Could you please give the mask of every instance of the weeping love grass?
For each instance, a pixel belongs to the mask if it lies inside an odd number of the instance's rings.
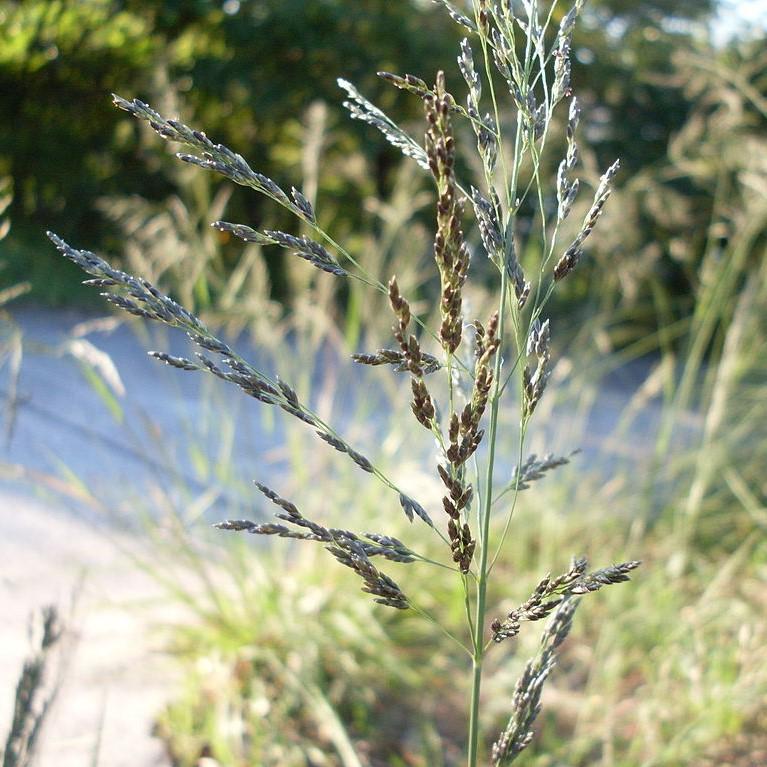
[[[187,334],[196,352],[189,358],[151,351],[156,360],[180,369],[212,375],[303,422],[325,446],[339,452],[391,494],[381,496],[382,520],[388,507],[399,506],[410,521],[421,525],[403,542],[384,533],[327,528],[266,485],[257,482],[257,489],[279,509],[276,522],[231,519],[217,524],[223,530],[295,539],[324,546],[335,561],[359,576],[362,590],[384,607],[413,611],[440,625],[408,596],[406,571],[396,580],[388,573],[397,565],[437,566],[440,577],[458,578],[464,592],[466,627],[463,637],[442,630],[465,649],[471,663],[465,762],[471,767],[488,761],[495,767],[511,764],[530,743],[541,704],[541,694],[582,596],[626,580],[640,562],[630,561],[590,570],[586,560],[576,556],[565,573],[544,576],[524,602],[504,616],[487,615],[488,584],[511,523],[519,492],[568,461],[570,457],[525,455],[526,435],[550,379],[552,322],[546,312],[550,296],[586,255],[586,245],[603,211],[619,166],[617,160],[604,171],[580,224],[569,221],[579,199],[577,130],[581,112],[570,79],[570,40],[584,0],[566,9],[532,0],[493,2],[477,0],[464,10],[444,0],[440,3],[467,34],[456,57],[467,94],[463,103],[447,90],[445,74],[438,72],[433,85],[412,74],[380,73],[384,80],[422,100],[426,125],[424,143],[411,136],[345,80],[339,80],[351,117],[369,124],[431,176],[436,192],[434,264],[439,287],[439,323],[431,329],[414,313],[395,276],[385,285],[365,271],[364,256],[355,257],[323,229],[314,207],[299,189],[283,187],[257,171],[239,154],[177,120],[167,119],[142,102],[114,96],[115,105],[144,121],[163,138],[183,147],[179,160],[215,172],[266,197],[295,216],[301,232],[259,231],[245,224],[217,221],[212,225],[247,242],[283,249],[323,273],[320,279],[359,280],[386,295],[392,310],[394,348],[357,352],[353,360],[368,366],[388,365],[408,380],[412,414],[438,449],[435,471],[443,486],[442,509],[428,510],[302,401],[288,382],[266,375],[217,337],[200,319],[144,279],[123,272],[89,251],[76,249],[50,233],[58,250],[92,276],[85,283],[101,289],[106,300],[130,314],[176,328]],[[481,732],[480,707],[484,661],[497,644],[515,639],[526,623],[547,620],[538,654],[526,666],[510,702],[508,724],[493,736]],[[471,274],[472,258],[488,258],[497,276],[498,307],[485,319],[467,315],[464,288]],[[509,439],[498,427],[502,399],[517,403],[517,467],[502,486],[496,480],[498,444]],[[565,154],[551,185],[543,176],[543,161],[558,111],[563,113]],[[464,178],[456,162],[459,141],[468,135],[480,162],[479,178]],[[417,553],[424,535],[437,535],[446,548],[442,562]],[[539,238],[540,262],[523,265],[516,254],[527,251],[525,237]],[[480,233],[481,249],[473,253],[463,229],[472,216]],[[494,507],[498,504],[503,532],[498,542],[490,534]],[[532,208],[537,226],[524,236],[519,221]]]

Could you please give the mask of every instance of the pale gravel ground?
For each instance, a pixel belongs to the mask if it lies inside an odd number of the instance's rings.
[[[23,330],[25,349],[18,386],[19,402],[13,437],[7,444],[0,433],[0,740],[4,741],[12,712],[14,686],[29,648],[27,627],[30,613],[52,602],[65,611],[80,583],[80,594],[72,623],[78,638],[65,682],[47,729],[38,767],[84,767],[90,763],[100,737],[99,765],[106,767],[148,767],[165,764],[161,744],[150,735],[155,714],[180,688],[170,663],[163,653],[159,629],[182,616],[178,606],[164,604],[158,585],[119,551],[129,538],[116,530],[137,522],[134,512],[148,512],[158,500],[146,488],[169,490],[183,483],[193,493],[216,484],[213,477],[199,484],[184,448],[192,423],[200,444],[215,452],[217,422],[208,418],[210,434],[195,419],[201,410],[199,379],[163,368],[146,356],[147,339],[138,339],[129,327],[94,332],[87,337],[114,360],[126,390],[120,402],[125,408],[124,424],[119,425],[85,380],[78,365],[64,346],[77,324],[94,318],[81,313],[26,307],[16,311],[14,319]],[[279,437],[265,434],[256,420],[241,419],[234,454],[249,460],[272,448]],[[78,503],[70,482],[62,499],[55,499],[56,484],[70,471],[99,501],[106,514]],[[234,414],[245,398],[223,386],[221,407]],[[47,497],[35,497],[29,483],[18,481],[25,477],[46,486]],[[0,367],[0,400],[8,390],[7,367]],[[221,515],[226,489],[221,486],[215,513]],[[184,351],[183,339],[173,338],[170,346],[178,353]],[[141,498],[144,506],[133,508],[132,498]],[[207,528],[208,517],[197,522]]]
[[[124,557],[117,544],[73,516],[22,494],[0,490],[0,511],[3,533],[0,537],[0,723],[3,740],[12,712],[14,685],[29,647],[27,628],[30,611],[55,603],[66,613],[76,591],[80,592],[70,620],[75,641],[59,697],[46,728],[37,767],[83,767],[90,764],[100,736],[99,764],[110,767],[149,767],[167,764],[160,743],[150,735],[154,716],[175,687],[172,669],[159,651],[162,642],[151,629],[162,608],[157,586]]]

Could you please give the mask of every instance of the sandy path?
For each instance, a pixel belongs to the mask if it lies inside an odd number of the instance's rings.
[[[153,716],[174,689],[169,662],[160,655],[160,643],[150,628],[159,611],[158,586],[126,560],[115,544],[72,515],[20,494],[0,492],[0,511],[3,533],[0,544],[0,728],[4,738],[11,716],[16,679],[29,648],[27,630],[29,612],[54,602],[66,612],[75,590],[80,592],[72,619],[76,641],[57,704],[49,720],[38,763],[39,767],[82,767],[93,763],[94,749],[99,748],[98,764],[110,767],[146,767],[165,763],[160,743],[150,736]]]
[[[23,332],[24,348],[12,440],[6,441],[0,428],[0,741],[4,741],[11,717],[15,684],[29,648],[27,627],[30,613],[53,602],[65,612],[78,585],[82,584],[73,624],[78,640],[58,703],[50,719],[38,767],[83,767],[90,764],[100,736],[98,764],[107,767],[147,767],[163,763],[161,745],[150,736],[154,715],[177,689],[158,634],[150,629],[180,617],[180,605],[163,603],[158,586],[119,552],[126,539],[112,530],[110,539],[86,521],[119,522],[120,509],[132,510],[127,498],[148,498],[142,490],[151,486],[167,490],[177,499],[174,488],[183,487],[193,495],[215,480],[197,481],[185,446],[191,438],[208,450],[217,451],[218,417],[200,418],[206,396],[199,376],[181,376],[147,358],[146,348],[155,342],[137,337],[131,327],[100,325],[87,337],[115,363],[125,392],[117,399],[124,410],[121,422],[86,381],[77,358],[67,351],[69,341],[82,339],[77,329],[95,318],[81,313],[25,307],[17,312],[14,320]],[[258,409],[250,408],[253,419],[240,418],[234,454],[248,459],[277,443],[277,434],[265,435],[259,427]],[[9,478],[24,477],[54,492],[62,489],[76,507],[77,486],[86,487],[105,509],[101,513],[82,503],[79,516],[62,501],[32,498],[30,484],[15,483]],[[7,427],[6,406],[10,382],[7,365],[0,365],[0,427]],[[219,387],[223,412],[235,413],[245,400],[232,387]],[[159,347],[185,353],[184,339],[177,334]],[[151,512],[157,497],[141,506],[142,513]],[[223,499],[225,487],[215,497]]]

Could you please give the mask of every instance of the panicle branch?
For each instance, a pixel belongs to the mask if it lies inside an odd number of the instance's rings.
[[[534,369],[530,364],[526,365],[523,371],[523,415],[528,418],[533,412],[544,392],[550,373],[549,367],[550,359],[550,329],[548,320],[542,323],[537,318],[532,324],[527,344],[527,355],[536,357],[536,363]]]
[[[451,18],[459,25],[472,32],[476,32],[477,30],[475,23],[464,14],[452,3],[447,0],[433,0],[434,3],[438,5],[442,5],[447,11]]]
[[[395,372],[410,372],[409,364],[405,352],[393,349],[379,349],[373,354],[357,353],[352,355],[352,359],[359,364],[374,366],[384,365],[386,364],[394,366]],[[422,373],[426,376],[444,367],[436,357],[421,350]]]
[[[413,159],[424,169],[428,169],[428,160],[423,149],[413,138],[409,136],[381,110],[361,95],[353,84],[340,78],[336,82],[347,94],[349,98],[343,104],[349,111],[352,118],[366,123],[378,129],[384,136],[388,142],[399,149],[404,155]]]
[[[529,488],[531,483],[543,478],[545,474],[552,470],[569,463],[572,455],[568,456],[557,456],[552,453],[549,453],[539,458],[534,452],[518,468],[516,465],[512,471],[512,477],[507,486],[509,488],[521,491]]]
[[[620,162],[616,160],[605,172],[601,177],[592,205],[585,218],[579,233],[557,263],[554,269],[554,277],[556,281],[560,281],[573,271],[577,265],[583,253],[583,243],[588,238],[602,213],[605,204],[611,193],[611,183],[620,166]]]
[[[466,104],[466,115],[470,120],[477,139],[477,149],[487,174],[491,177],[495,168],[498,154],[498,127],[490,112],[481,117],[480,104],[482,93],[482,83],[474,62],[473,52],[467,38],[463,38],[460,47],[460,54],[457,59],[459,68],[468,87],[468,92]]]
[[[415,561],[413,553],[397,538],[371,533],[365,535],[368,541],[363,540],[350,530],[327,528],[304,517],[293,503],[283,498],[263,484],[255,483],[262,494],[283,510],[276,517],[308,532],[297,531],[284,525],[269,523],[259,524],[244,520],[229,520],[213,525],[219,529],[245,532],[261,535],[276,535],[280,537],[323,542],[337,560],[357,573],[364,581],[363,591],[377,596],[376,602],[399,609],[406,609],[410,606],[404,594],[393,580],[378,570],[370,561],[370,557],[379,556],[394,562],[407,563]]]
[[[506,639],[516,637],[520,630],[522,622],[532,622],[546,617],[566,598],[571,595],[580,595],[599,590],[604,586],[629,580],[629,573],[640,565],[640,561],[629,561],[586,573],[588,563],[585,558],[574,558],[568,571],[552,579],[548,575],[540,582],[527,600],[508,614],[505,619],[495,619],[491,626],[494,642],[499,643]]]
[[[262,233],[245,225],[219,221],[210,224],[219,231],[228,232],[245,241],[265,245],[278,245],[284,248],[292,250],[294,254],[306,260],[314,266],[324,271],[340,277],[347,276],[348,272],[340,266],[323,245],[305,236],[298,237],[284,232],[273,230],[267,230]]]
[[[566,156],[560,163],[557,175],[557,189],[558,209],[557,216],[559,223],[567,218],[575,201],[579,187],[579,181],[576,177],[571,183],[568,179],[568,175],[576,166],[578,159],[578,150],[575,135],[580,116],[580,109],[577,100],[574,96],[570,104],[567,128],[567,149]]]
[[[113,93],[113,103],[119,108],[148,123],[153,130],[164,139],[185,145],[195,150],[198,154],[177,153],[177,157],[183,161],[218,173],[240,185],[247,186],[279,203],[307,222],[314,224],[314,212],[309,202],[301,192],[292,188],[292,198],[275,182],[263,174],[253,171],[245,159],[240,155],[222,144],[211,141],[204,132],[191,128],[178,120],[165,118],[148,105],[137,99],[127,100]]]
[[[532,286],[525,278],[524,272],[517,258],[512,229],[508,228],[504,235],[501,230],[496,211],[500,209],[500,203],[495,192],[491,190],[494,202],[492,203],[484,197],[480,191],[472,187],[472,202],[484,248],[491,261],[500,269],[505,269],[515,293],[518,308],[522,309],[526,303]]]
[[[505,767],[513,762],[516,758],[531,742],[533,735],[532,727],[541,710],[541,696],[544,684],[555,666],[556,651],[570,632],[574,613],[580,600],[567,597],[557,607],[555,614],[542,634],[538,657],[528,661],[523,672],[516,685],[512,700],[512,713],[506,726],[492,747],[492,767]]]
[[[401,505],[411,522],[415,513],[431,526],[431,520],[421,505],[404,494],[365,457],[339,436],[301,401],[293,388],[283,381],[273,380],[240,357],[229,345],[213,335],[201,320],[143,278],[135,277],[114,267],[92,252],[74,249],[56,235],[49,231],[48,236],[63,256],[74,262],[95,279],[84,281],[88,285],[115,290],[101,294],[107,301],[131,314],[182,330],[201,351],[196,353],[197,361],[171,355],[164,352],[150,352],[150,356],[173,367],[190,371],[205,371],[240,388],[243,392],[263,403],[276,406],[312,427],[322,440],[338,451],[345,454],[362,470],[375,475],[389,487],[398,493]],[[210,358],[207,353],[219,355],[222,365]]]

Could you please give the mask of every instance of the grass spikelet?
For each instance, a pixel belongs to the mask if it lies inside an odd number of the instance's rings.
[[[567,598],[560,602],[553,617],[542,634],[539,655],[527,663],[523,673],[517,683],[512,700],[512,712],[507,725],[492,747],[492,767],[504,767],[514,762],[517,757],[531,742],[533,735],[532,727],[541,710],[541,696],[544,684],[553,670],[556,658],[555,652],[570,632],[574,613],[578,605],[578,599]]]
[[[461,224],[463,205],[460,199],[454,171],[455,157],[455,141],[452,133],[450,111],[455,99],[445,90],[444,72],[439,72],[437,78],[434,95],[429,95],[424,99],[428,128],[425,139],[429,166],[437,186],[437,231],[434,243],[434,254],[441,278],[441,295],[440,306],[442,321],[439,333],[441,342],[447,353],[453,354],[460,344],[462,335],[462,289],[466,279],[469,266],[469,252],[464,240]]]
[[[336,82],[347,94],[349,98],[344,104],[352,118],[366,123],[378,129],[384,136],[388,142],[399,149],[404,155],[413,159],[424,169],[429,168],[426,154],[416,141],[409,136],[384,113],[360,94],[356,87],[340,77]]]
[[[620,162],[616,160],[601,177],[592,205],[585,218],[579,233],[557,263],[554,269],[554,278],[558,281],[562,280],[575,269],[583,253],[583,244],[593,230],[611,193],[611,183],[620,166]]]

